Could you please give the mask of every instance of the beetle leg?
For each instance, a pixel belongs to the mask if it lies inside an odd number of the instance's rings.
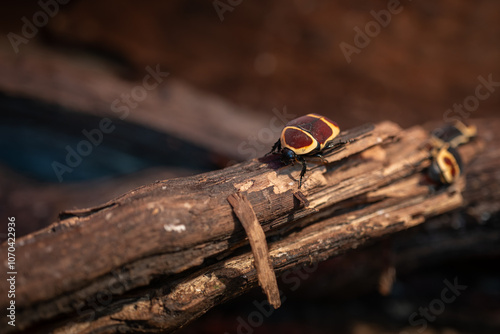
[[[281,151],[281,142],[279,139],[273,146],[270,152],[266,154],[266,156],[270,154],[277,153]]]
[[[363,137],[357,138],[338,139],[335,139],[328,143],[325,147],[325,149],[338,149],[338,148],[357,141],[357,140],[362,138],[365,137],[364,135]]]
[[[323,156],[321,153],[317,153],[310,157],[313,158],[317,158],[319,159],[321,164],[325,165],[329,163],[328,162]],[[316,163],[318,162],[313,162]]]
[[[335,154],[346,149],[346,146],[344,145],[339,145],[323,150],[323,153],[328,154]]]
[[[328,147],[334,148],[340,146],[346,145],[350,143],[354,142],[358,139],[354,138],[350,138],[352,139],[340,139],[331,143],[332,144]]]
[[[302,156],[298,156],[297,159],[302,165],[302,169],[300,175],[299,183],[299,187],[298,187],[300,190],[302,183],[302,179],[306,172],[307,168],[306,162],[304,158]]]

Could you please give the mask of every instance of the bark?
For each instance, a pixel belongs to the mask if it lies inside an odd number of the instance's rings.
[[[343,138],[358,137],[342,151],[324,156],[330,162],[325,166],[310,166],[301,189],[297,193],[297,181],[301,166],[282,166],[277,156],[255,159],[221,170],[189,177],[162,181],[139,188],[98,207],[65,212],[59,221],[47,228],[17,240],[16,261],[28,270],[18,270],[16,295],[17,325],[7,330],[51,330],[57,333],[165,332],[177,329],[203,314],[212,307],[246,292],[258,283],[253,256],[243,229],[226,198],[236,192],[245,193],[268,239],[269,251],[272,266],[278,275],[289,269],[321,261],[357,248],[361,245],[423,223],[427,219],[468,205],[477,208],[467,192],[476,193],[479,188],[489,189],[491,195],[475,195],[488,202],[491,198],[490,214],[498,211],[499,136],[495,132],[500,120],[478,122],[480,138],[460,148],[463,162],[479,176],[471,183],[465,176],[449,187],[435,187],[429,184],[424,172],[429,163],[429,153],[425,146],[429,133],[420,126],[404,130],[389,122],[378,123],[369,134],[358,136],[357,129],[342,134]],[[2,253],[7,252],[5,243],[1,248]],[[7,294],[3,285],[0,294]]]

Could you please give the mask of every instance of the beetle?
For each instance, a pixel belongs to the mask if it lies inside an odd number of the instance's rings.
[[[299,189],[302,184],[302,179],[306,172],[307,168],[305,158],[310,157],[320,158],[323,163],[327,163],[321,154],[323,150],[330,148],[334,148],[346,142],[334,141],[340,132],[340,128],[336,123],[324,116],[315,113],[311,113],[288,122],[283,129],[279,140],[273,146],[271,150],[268,154],[276,153],[281,154],[281,161],[286,165],[294,164],[299,161],[302,165],[299,182]]]
[[[433,157],[431,164],[428,169],[428,174],[431,180],[435,182],[443,185],[447,185],[451,184],[456,181],[459,177],[461,173],[462,169],[462,162],[459,153],[455,149],[451,147],[449,143],[447,143],[440,148],[434,149],[432,153]]]
[[[451,148],[455,148],[472,140],[477,134],[477,129],[474,125],[468,126],[458,120],[452,124],[449,124],[441,128],[436,129],[432,134],[431,142],[434,147],[439,146],[437,147],[443,146],[447,143],[449,143]]]
[[[428,175],[432,181],[442,185],[448,185],[456,181],[459,177],[462,171],[462,163],[460,155],[456,149],[457,147],[470,141],[476,136],[477,130],[475,126],[468,126],[459,121],[458,121],[433,131],[430,142],[431,146],[431,155],[432,159],[430,167],[428,169]]]

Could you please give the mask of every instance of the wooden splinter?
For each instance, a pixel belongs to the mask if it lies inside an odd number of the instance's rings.
[[[263,290],[267,297],[269,304],[276,309],[281,306],[281,302],[275,274],[273,270],[270,258],[265,234],[247,197],[242,193],[237,192],[228,197],[228,201],[232,207],[234,212],[243,226],[245,230],[249,240],[254,258],[254,263],[257,273],[259,284]]]

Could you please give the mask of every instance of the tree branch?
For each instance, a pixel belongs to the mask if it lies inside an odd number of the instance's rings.
[[[18,326],[9,330],[41,328],[57,332],[92,333],[121,331],[158,332],[179,328],[216,305],[248,291],[257,284],[257,275],[244,231],[233,214],[226,197],[236,192],[245,193],[268,239],[270,259],[278,275],[291,268],[324,260],[376,239],[420,224],[428,218],[459,208],[464,204],[465,178],[446,188],[432,189],[421,171],[429,165],[429,154],[424,145],[429,133],[418,126],[403,131],[393,123],[385,122],[375,126],[368,136],[363,136],[340,152],[326,156],[329,165],[311,168],[306,175],[300,195],[296,194],[300,166],[283,167],[276,156],[246,162],[225,169],[191,177],[162,181],[137,189],[99,207],[63,213],[61,221],[17,241],[17,261],[30,271],[19,272],[16,299]],[[486,136],[489,152],[482,166],[475,166],[478,172],[487,176],[491,166],[499,166],[499,137],[494,130],[500,122],[490,120],[480,124],[480,133]],[[466,166],[480,153],[484,143],[479,139],[459,149]],[[485,185],[492,180],[485,177],[476,182]],[[342,135],[351,137],[355,130]],[[6,293],[2,285],[0,294]]]

